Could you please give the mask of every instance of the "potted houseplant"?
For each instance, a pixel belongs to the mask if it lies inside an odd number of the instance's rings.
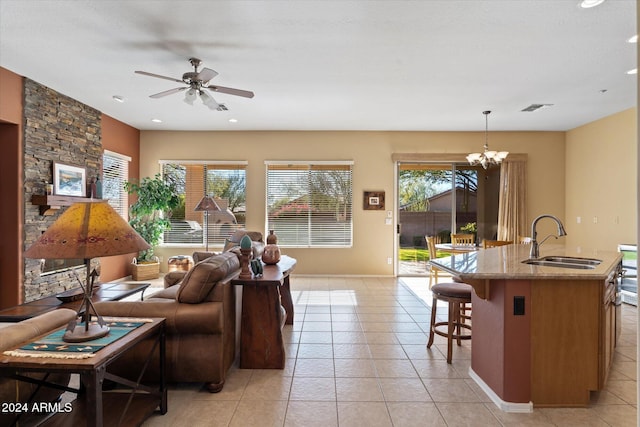
[[[173,185],[167,183],[161,178],[160,174],[156,174],[153,178],[145,177],[138,183],[129,181],[125,182],[125,189],[130,194],[135,194],[137,198],[136,202],[130,206],[130,218],[129,223],[152,248],[139,253],[132,266],[132,280],[147,280],[159,277],[159,260],[154,255],[154,247],[160,243],[164,232],[170,228],[169,218],[172,210],[180,204],[180,198]]]
[[[477,223],[475,222],[471,222],[459,228],[461,229],[459,230],[464,233],[473,234],[474,236],[474,241],[477,242]]]

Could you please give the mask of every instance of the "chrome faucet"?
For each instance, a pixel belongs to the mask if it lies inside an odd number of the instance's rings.
[[[552,215],[547,214],[543,214],[534,219],[532,223],[531,236],[532,237],[530,253],[530,259],[535,259],[539,257],[539,246],[546,241],[546,238],[540,243],[537,242],[537,229],[536,231],[538,221],[544,218],[550,218],[554,220],[557,224],[558,228],[558,236],[552,236],[556,238],[562,236],[566,236],[567,234],[561,221],[556,217]]]

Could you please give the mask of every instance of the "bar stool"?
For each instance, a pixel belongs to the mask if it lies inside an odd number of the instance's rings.
[[[447,363],[451,364],[452,358],[452,343],[455,338],[457,345],[461,346],[461,340],[468,340],[472,338],[470,333],[463,333],[464,330],[471,331],[471,325],[464,322],[471,317],[465,313],[467,309],[466,305],[471,303],[471,296],[472,288],[469,284],[454,282],[435,284],[431,289],[433,296],[433,301],[431,311],[431,320],[429,338],[426,348],[430,348],[433,343],[435,333],[436,334],[447,338]],[[448,303],[448,318],[447,322],[436,322],[436,309],[438,300],[444,301]],[[446,332],[437,329],[446,325],[447,329]]]

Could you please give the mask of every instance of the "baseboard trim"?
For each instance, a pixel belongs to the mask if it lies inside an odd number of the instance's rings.
[[[523,403],[507,402],[501,399],[479,376],[475,373],[471,367],[469,367],[469,375],[488,396],[497,407],[504,412],[513,413],[533,413],[533,402]]]

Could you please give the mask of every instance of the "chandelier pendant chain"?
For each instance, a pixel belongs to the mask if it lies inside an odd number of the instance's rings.
[[[483,113],[485,116],[485,137],[484,152],[487,152],[488,150],[488,115],[492,112],[490,111],[484,111]]]

